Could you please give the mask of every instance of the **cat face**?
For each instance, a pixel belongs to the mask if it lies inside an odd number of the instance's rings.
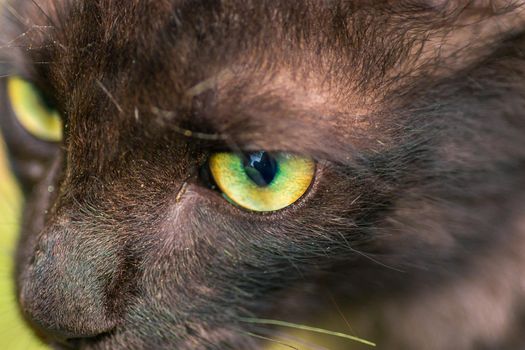
[[[448,279],[452,265],[460,275],[486,250],[505,245],[502,232],[512,236],[511,226],[524,197],[525,124],[521,115],[523,97],[522,16],[518,9],[496,5],[424,2],[308,1],[158,1],[154,2],[70,1],[12,1],[4,10],[11,22],[3,29],[1,107],[0,121],[14,168],[28,196],[17,260],[18,303],[30,324],[48,341],[58,347],[89,349],[256,349],[276,334],[273,327],[253,323],[258,318],[306,322],[325,312],[327,293],[344,306],[374,298],[392,297],[392,287],[406,296],[426,283]],[[57,122],[58,129],[46,126],[44,137],[28,128],[21,118],[9,86],[15,81],[46,100],[47,125]],[[233,169],[246,176],[240,184]],[[255,168],[259,180],[248,174]]]

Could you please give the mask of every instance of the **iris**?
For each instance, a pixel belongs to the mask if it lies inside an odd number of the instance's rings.
[[[224,197],[230,202],[249,210],[265,212],[282,209],[294,203],[305,194],[313,180],[315,171],[315,162],[310,158],[284,152],[278,152],[272,153],[264,151],[258,151],[242,154],[227,152],[214,153],[209,159],[209,168],[214,181],[222,192]]]

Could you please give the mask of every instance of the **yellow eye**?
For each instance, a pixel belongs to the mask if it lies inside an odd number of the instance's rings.
[[[10,77],[7,83],[7,90],[11,105],[15,115],[20,124],[32,135],[42,140],[52,142],[58,142],[62,140],[62,120],[59,113],[55,110],[49,107],[36,87],[29,82],[19,77]]]
[[[287,207],[299,199],[308,189],[314,177],[315,169],[315,163],[312,159],[287,153],[271,153],[260,151],[246,154],[242,156],[237,154],[224,152],[213,154],[209,160],[210,171],[217,185],[228,200],[244,208],[254,211],[274,211]]]

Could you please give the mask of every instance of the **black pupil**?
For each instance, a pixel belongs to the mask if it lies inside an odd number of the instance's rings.
[[[273,180],[277,172],[277,163],[270,153],[263,151],[258,151],[245,154],[243,163],[245,172],[249,176],[251,180],[259,186],[266,186],[270,184]]]

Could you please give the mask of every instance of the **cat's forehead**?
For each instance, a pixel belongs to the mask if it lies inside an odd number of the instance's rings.
[[[502,33],[510,31],[524,21],[521,10],[495,4],[488,9],[475,2],[470,5],[444,1],[248,1],[244,0],[202,1],[130,1],[125,3],[112,1],[27,1],[24,7],[10,14],[14,17],[24,17],[23,36],[16,32],[10,42],[20,42],[30,48],[26,51],[27,62],[46,62],[34,68],[56,92],[72,120],[80,118],[107,119],[107,108],[112,108],[113,118],[140,118],[159,119],[161,124],[182,124],[195,119],[210,130],[231,134],[241,129],[256,146],[289,148],[287,141],[303,141],[311,138],[313,145],[330,135],[353,138],[355,143],[370,134],[375,145],[381,144],[380,117],[403,92],[421,83],[421,79],[430,79],[452,74],[468,65]],[[326,133],[318,132],[318,140],[314,136],[321,127],[329,128]],[[310,124],[312,130],[299,133]]]

